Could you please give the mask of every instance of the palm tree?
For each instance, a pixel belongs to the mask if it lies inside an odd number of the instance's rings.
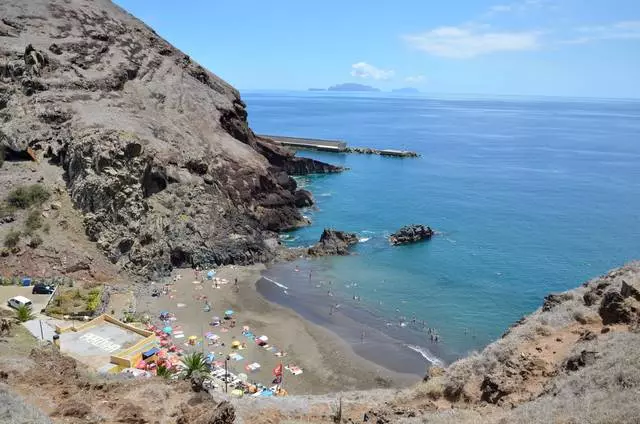
[[[16,317],[19,322],[24,322],[35,319],[35,315],[32,312],[30,308],[25,305],[21,305],[16,308]]]
[[[194,374],[206,374],[208,371],[208,366],[206,362],[204,354],[201,352],[193,352],[185,355],[182,359],[183,370],[182,371],[182,376],[186,379],[190,378]]]

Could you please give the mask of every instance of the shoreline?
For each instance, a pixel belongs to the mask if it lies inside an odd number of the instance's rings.
[[[323,281],[306,279],[311,270],[315,276],[318,272],[313,261],[304,259],[294,262],[274,264],[262,273],[262,277],[256,284],[258,292],[269,301],[290,309],[299,314],[302,318],[330,331],[347,343],[358,356],[394,372],[414,375],[421,380],[430,366],[442,366],[459,358],[450,355],[445,344],[427,344],[427,337],[426,329],[410,323],[402,327],[385,319],[359,302],[344,298]],[[328,296],[327,289],[334,293]]]
[[[229,368],[236,373],[247,373],[250,380],[270,384],[273,378],[272,369],[280,363],[284,365],[295,364],[303,369],[303,374],[295,376],[285,371],[283,385],[290,394],[322,394],[341,391],[397,387],[406,387],[421,380],[422,375],[394,371],[364,357],[338,334],[305,318],[292,309],[274,303],[260,293],[258,286],[266,267],[262,264],[247,266],[225,266],[218,268],[215,277],[229,281],[217,290],[211,281],[206,280],[206,272],[202,274],[203,282],[195,285],[195,271],[191,269],[181,269],[173,271],[172,278],[179,274],[183,277],[174,283],[168,296],[151,297],[153,284],[137,293],[138,312],[148,314],[154,321],[161,311],[168,311],[176,316],[175,324],[182,328],[186,337],[179,342],[193,335],[203,336],[206,332],[213,332],[221,336],[226,346],[208,347],[205,339],[195,346],[182,346],[186,352],[196,350],[215,353],[217,358],[227,356],[232,340],[244,341],[241,331],[243,326],[248,325],[256,336],[266,334],[271,344],[288,353],[286,357],[280,358],[252,343],[247,343],[247,349],[238,352],[246,359],[239,361],[229,361]],[[226,309],[234,309],[237,326],[222,333],[208,324],[212,316],[222,316]],[[253,362],[261,363],[260,370],[250,373],[244,370],[244,366]],[[212,310],[204,313],[202,296],[207,296]],[[237,277],[239,286],[237,294],[233,284]]]

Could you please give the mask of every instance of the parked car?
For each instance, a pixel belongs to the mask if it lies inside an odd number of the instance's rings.
[[[42,283],[38,283],[34,285],[32,290],[32,294],[51,294],[55,291],[55,286]]]
[[[32,308],[32,304],[31,300],[23,296],[16,296],[14,297],[9,299],[7,303],[9,307],[11,307],[17,309],[21,306],[25,306],[29,308],[30,309]]]

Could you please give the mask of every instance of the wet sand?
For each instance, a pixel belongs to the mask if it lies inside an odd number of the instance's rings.
[[[426,325],[408,320],[401,326],[399,321],[386,320],[374,311],[370,310],[362,303],[355,299],[345,298],[338,287],[334,287],[327,281],[321,281],[321,270],[314,268],[317,264],[313,261],[300,260],[290,263],[275,264],[263,273],[263,277],[257,284],[258,292],[271,301],[295,310],[304,318],[329,330],[340,336],[360,356],[379,365],[396,372],[414,374],[420,377],[424,376],[428,367],[451,362],[456,359],[447,350],[445,344],[430,342]],[[312,270],[312,279],[308,278]]]
[[[240,361],[229,360],[229,368],[236,373],[245,372],[250,379],[269,386],[273,378],[272,369],[280,363],[284,365],[295,364],[304,370],[303,374],[295,376],[285,370],[283,386],[290,394],[319,394],[340,391],[386,387],[405,387],[420,380],[421,375],[393,371],[364,358],[355,352],[352,346],[332,332],[302,317],[292,310],[273,303],[264,298],[256,289],[256,284],[261,278],[264,266],[257,265],[245,267],[225,266],[217,270],[216,277],[228,280],[228,284],[215,288],[213,282],[206,280],[206,273],[202,273],[202,283],[194,284],[196,271],[189,269],[176,270],[174,274],[179,274],[183,277],[173,285],[169,296],[151,297],[148,289],[137,297],[137,310],[157,319],[161,311],[169,311],[178,318],[172,325],[182,327],[185,337],[175,340],[185,344],[188,337],[194,335],[201,339],[208,331],[218,335],[225,346],[208,346],[206,340],[195,346],[182,346],[186,351],[197,350],[214,353],[218,360],[233,351],[230,346],[233,340],[247,343],[247,349],[237,351],[245,358]],[[269,336],[269,343],[288,353],[281,359],[240,334],[246,324],[256,336],[265,335]],[[233,309],[237,325],[227,332],[220,331],[221,327],[213,327],[208,324],[213,316],[223,316],[226,309]],[[257,361],[262,366],[258,372],[247,372],[244,366]],[[206,296],[211,305],[211,311],[205,312],[202,296]],[[357,328],[357,324],[344,322],[345,328]],[[237,292],[233,284],[237,277],[239,288]],[[224,327],[229,328],[229,320]],[[157,283],[159,289],[163,286]]]

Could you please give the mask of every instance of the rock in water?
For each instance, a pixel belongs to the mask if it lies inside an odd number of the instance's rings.
[[[434,232],[430,227],[422,225],[408,225],[410,226],[405,226],[389,237],[390,242],[394,245],[399,245],[403,244],[414,243],[422,240],[429,239],[433,236]]]
[[[288,175],[315,172],[338,172],[342,168],[295,156],[290,152],[258,139],[248,125],[246,108],[237,90],[167,43],[151,29],[108,0],[17,0],[0,3],[2,22],[15,22],[10,36],[2,37],[0,71],[0,109],[3,119],[0,129],[0,148],[19,156],[31,149],[65,168],[67,187],[75,206],[83,212],[86,232],[114,264],[139,275],[168,271],[172,266],[207,266],[217,264],[243,264],[270,260],[275,255],[265,240],[275,237],[275,232],[306,224],[295,204],[309,204],[309,197],[296,192],[296,182]]]
[[[295,192],[295,203],[298,208],[313,206],[315,202],[312,193],[307,190],[301,189]]]
[[[358,242],[358,238],[356,234],[330,229],[324,229],[322,234],[318,243],[317,243],[308,250],[308,254],[314,256],[343,255],[348,255],[350,247]]]

